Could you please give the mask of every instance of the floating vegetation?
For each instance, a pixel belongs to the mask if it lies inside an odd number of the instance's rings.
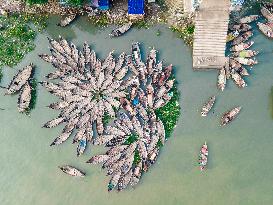
[[[16,93],[20,92],[18,100],[18,111],[21,112],[25,112],[29,115],[30,110],[33,106],[33,103],[31,106],[31,98],[34,97],[36,101],[36,93],[35,91],[35,96],[32,95],[34,94],[31,86],[33,85],[35,86],[34,82],[33,76],[34,72],[34,68],[33,64],[30,64],[23,69],[18,71],[18,73],[14,76],[9,85],[5,94],[8,95],[16,94]],[[35,89],[36,91],[36,86]]]
[[[149,29],[151,25],[150,24],[149,22],[143,19],[136,21],[133,23],[133,26],[137,28],[138,29]]]
[[[34,50],[35,46],[34,41],[36,34],[36,30],[42,31],[46,25],[45,21],[45,17],[40,17],[33,15],[12,15],[8,16],[0,16],[0,24],[2,27],[0,30],[0,45],[1,43],[0,52],[0,67],[5,66],[9,66],[11,67],[17,65],[24,57],[30,51]],[[32,28],[31,24],[32,22],[36,29]]]
[[[98,27],[105,27],[109,25],[111,21],[110,20],[110,19],[107,14],[103,13],[102,13],[99,15],[90,16],[90,18],[89,19],[92,24]]]
[[[193,46],[193,42],[194,28],[195,28],[194,24],[185,24],[185,26],[172,26],[170,27],[171,31],[172,31],[178,34],[178,37],[183,39],[187,45],[192,46]]]

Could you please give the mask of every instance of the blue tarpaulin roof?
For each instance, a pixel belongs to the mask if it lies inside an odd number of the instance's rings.
[[[109,0],[99,0],[98,5],[99,3],[99,8],[102,10],[108,10],[109,8]]]
[[[128,14],[142,14],[140,15],[144,14],[144,0],[128,0]]]

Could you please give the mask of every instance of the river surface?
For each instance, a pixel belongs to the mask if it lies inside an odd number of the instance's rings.
[[[216,89],[217,72],[213,71],[207,72],[193,72],[192,67],[191,50],[167,28],[163,26],[159,26],[145,30],[133,29],[124,36],[116,39],[110,39],[108,34],[112,28],[97,31],[83,19],[78,20],[68,28],[61,29],[56,26],[56,19],[50,19],[50,24],[45,33],[37,35],[35,50],[26,56],[22,63],[13,69],[9,68],[4,68],[4,77],[0,85],[6,86],[18,69],[32,62],[37,66],[35,75],[38,81],[45,80],[44,76],[54,69],[50,65],[37,57],[38,53],[49,53],[47,35],[56,38],[60,35],[73,41],[80,48],[85,40],[91,45],[102,60],[112,49],[117,55],[124,51],[129,53],[133,41],[141,41],[141,48],[144,54],[153,46],[159,50],[159,58],[167,64],[172,63],[175,68],[178,85],[181,95],[182,114],[174,133],[162,149],[160,156],[155,165],[143,176],[141,181],[134,189],[130,187],[119,193],[115,191],[108,193],[107,186],[109,179],[104,171],[98,166],[89,165],[85,163],[91,156],[103,152],[102,148],[91,146],[80,158],[76,157],[76,145],[72,145],[72,139],[57,147],[49,147],[50,143],[57,137],[63,127],[48,129],[40,128],[44,123],[58,115],[57,111],[50,110],[45,106],[57,100],[43,88],[38,85],[38,95],[36,107],[29,116],[18,113],[16,106],[18,96],[4,96],[4,90],[0,89],[0,107],[6,109],[0,112],[0,136],[1,140],[0,147],[0,205],[7,205],[109,205],[195,205],[199,204],[208,205],[266,205],[272,204],[273,198],[273,127],[271,98],[270,94],[273,83],[273,42],[266,38],[256,30],[253,39],[256,44],[252,47],[262,53],[257,57],[260,63],[253,68],[249,77],[245,78],[248,84],[246,89],[238,89],[232,81],[228,82],[226,90],[222,93]],[[221,114],[236,106],[242,106],[242,110],[237,119],[228,126],[223,128],[218,125]],[[207,171],[200,172],[197,165],[198,151],[205,140],[209,146],[209,162]],[[81,179],[70,177],[62,173],[57,167],[63,164],[71,164],[87,172],[87,177]],[[200,117],[200,109],[203,103],[212,95],[216,95],[217,99],[213,112],[206,118]],[[156,35],[159,28],[161,35]]]

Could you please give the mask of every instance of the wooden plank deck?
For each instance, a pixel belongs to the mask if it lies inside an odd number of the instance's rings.
[[[193,48],[193,68],[201,70],[212,69],[219,69],[224,66],[227,60],[225,56],[226,42],[226,37],[228,28],[229,18],[229,14],[230,0],[203,0],[201,4],[195,20],[195,28]]]

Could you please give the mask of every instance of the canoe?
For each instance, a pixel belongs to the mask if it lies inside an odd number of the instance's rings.
[[[199,157],[198,161],[199,167],[201,171],[205,170],[206,167],[208,162],[208,147],[206,143],[206,141],[202,146],[199,153]]]
[[[33,65],[31,64],[27,66],[22,70],[19,70],[19,71],[14,77],[11,81],[9,85],[5,94],[9,94],[9,95],[14,93],[18,91],[24,86],[31,76],[33,68]]]
[[[232,72],[231,75],[231,76],[235,83],[239,88],[243,88],[247,86],[246,82],[244,81],[240,75],[236,72]]]
[[[240,36],[239,36],[232,41],[231,45],[236,45],[246,41],[251,37],[253,36],[253,32],[252,31],[248,31],[244,33]]]
[[[266,7],[262,7],[260,11],[261,11],[262,15],[270,22],[272,22],[273,20],[273,15]]]
[[[258,61],[253,59],[247,58],[237,57],[233,59],[243,65],[253,65],[258,63]]]
[[[64,27],[68,25],[76,18],[76,14],[70,14],[72,15],[65,16],[65,17],[61,19],[59,24],[56,25],[63,27]]]
[[[129,23],[125,24],[122,26],[113,30],[112,31],[110,34],[111,37],[117,37],[123,35],[125,33],[131,28],[132,24],[130,21]]]
[[[273,38],[273,31],[270,26],[267,25],[263,23],[258,22],[257,25],[260,31],[266,36],[270,38]]]
[[[230,50],[231,51],[240,51],[245,50],[251,47],[254,43],[254,41],[250,41],[247,43],[241,43],[232,47]]]
[[[258,19],[259,15],[248,15],[250,16],[246,16],[240,19],[239,22],[243,24],[250,23]]]
[[[217,97],[214,96],[210,97],[208,101],[204,104],[201,110],[201,116],[207,116],[207,115],[213,106],[215,102],[216,98]]]
[[[236,118],[239,113],[241,109],[241,107],[236,107],[231,110],[223,114],[223,115],[221,119],[221,125],[223,126],[228,124]]]
[[[259,52],[260,51],[248,50],[242,50],[244,51],[235,52],[232,54],[234,57],[238,57],[247,58],[256,56]]]
[[[26,83],[23,87],[20,93],[20,95],[18,99],[18,108],[19,112],[23,112],[27,110],[29,107],[31,99],[31,89],[32,91],[31,87],[27,81]]]
[[[63,166],[59,166],[60,169],[65,173],[71,176],[80,177],[84,177],[86,174],[85,173],[81,171],[76,168],[69,165],[65,165]]]
[[[218,88],[222,91],[224,90],[226,83],[226,73],[225,68],[223,68],[219,71],[218,80]]]
[[[252,28],[250,25],[246,24],[236,24],[234,25],[229,29],[233,31],[244,32],[251,30]]]

